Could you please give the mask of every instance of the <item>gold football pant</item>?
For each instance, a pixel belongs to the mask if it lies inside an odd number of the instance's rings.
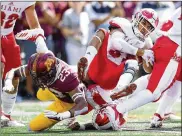
[[[69,110],[75,105],[73,104],[67,103],[60,100],[52,93],[47,89],[44,90],[40,89],[39,89],[37,93],[37,98],[43,101],[54,100],[54,102],[47,107],[46,110],[50,110],[61,113],[62,112],[64,112]],[[42,113],[40,114],[30,121],[29,126],[29,130],[32,131],[39,131],[47,129],[51,127],[57,123],[58,123],[58,121],[51,119],[48,118],[44,116],[44,113]]]

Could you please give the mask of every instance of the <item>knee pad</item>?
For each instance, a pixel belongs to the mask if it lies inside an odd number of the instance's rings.
[[[127,60],[125,63],[125,68],[124,73],[130,73],[134,76],[137,70],[139,70],[138,62],[135,60]]]

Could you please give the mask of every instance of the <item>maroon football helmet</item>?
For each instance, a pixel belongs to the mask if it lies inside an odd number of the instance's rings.
[[[33,54],[29,59],[28,64],[28,69],[34,81],[37,86],[45,88],[43,87],[50,85],[55,80],[56,72],[56,65],[57,61],[55,57],[52,53],[37,53]]]

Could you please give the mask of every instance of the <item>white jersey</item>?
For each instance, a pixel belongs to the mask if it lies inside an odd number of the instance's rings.
[[[20,17],[23,11],[30,6],[36,3],[34,2],[16,2],[9,0],[10,1],[2,2],[1,3],[1,35],[7,35],[14,31],[13,30],[15,25],[16,20]]]
[[[181,30],[182,16],[181,7],[177,9],[174,13],[170,19],[173,23],[173,25],[171,29],[169,30],[167,35],[168,35],[170,39],[176,43],[181,46]]]
[[[121,39],[125,42],[126,42],[126,45],[124,46],[128,46],[127,44],[128,44],[136,48],[144,48],[145,44],[147,43],[149,43],[144,40],[145,39],[140,39],[137,37],[136,36],[133,31],[132,27],[131,22],[130,23],[127,19],[121,18],[117,18],[119,22],[121,22],[120,28],[121,26],[122,30],[122,34],[118,35],[118,37],[121,41]],[[112,37],[112,35],[109,35],[108,42],[107,51],[107,55],[108,59],[115,63],[115,64],[120,65],[123,60],[127,58],[128,53],[122,51],[123,49],[123,47],[125,43],[120,44],[113,44],[111,39]],[[120,54],[117,56],[118,55],[114,56],[112,54],[112,52],[115,52],[115,54]]]

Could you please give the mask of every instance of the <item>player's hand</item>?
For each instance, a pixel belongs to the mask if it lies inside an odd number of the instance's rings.
[[[152,50],[144,50],[144,53],[142,57],[146,62],[147,67],[149,67],[149,62],[153,67],[154,59],[154,54]]]
[[[47,110],[44,112],[44,114],[47,118],[52,119],[59,121],[63,120],[58,116],[58,113],[53,111]]]
[[[69,111],[67,111],[62,113],[58,113],[54,111],[49,110],[45,110],[44,114],[47,118],[57,120],[57,121],[61,121],[65,119],[70,118],[71,115]]]
[[[29,40],[35,42],[38,37],[41,36],[45,39],[44,34],[44,30],[40,28],[35,28],[37,29],[31,29],[23,30],[15,35],[15,38],[18,40]]]
[[[8,79],[5,81],[5,86],[3,87],[3,91],[10,93],[13,91],[14,91],[14,87],[12,83],[12,80]]]
[[[79,123],[77,122],[73,122],[75,123],[70,124],[68,128],[70,128],[72,130],[80,130],[80,126],[81,127]]]
[[[78,77],[80,81],[84,81],[84,80],[86,77],[88,69],[88,62],[87,58],[83,57],[81,58],[79,59],[81,60],[79,60],[77,65],[78,69]]]

